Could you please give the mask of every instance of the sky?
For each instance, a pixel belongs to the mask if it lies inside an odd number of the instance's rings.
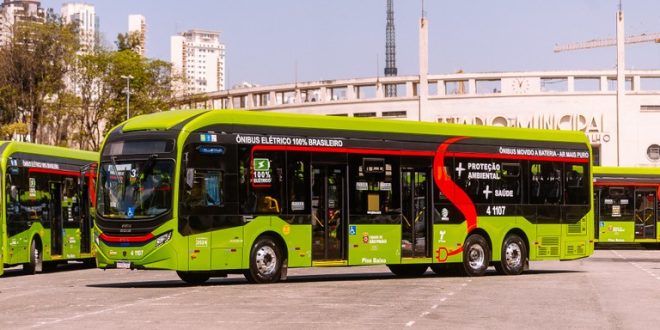
[[[138,0],[87,0],[82,2],[94,5],[100,20],[100,28],[106,44],[113,47],[117,34],[127,32],[129,14],[145,15],[147,27],[147,56],[170,61],[170,36],[192,29],[203,29],[221,32],[221,39],[226,47],[226,74],[228,87],[244,82],[262,85],[269,85],[308,81],[375,77],[383,75],[385,55],[386,0]],[[554,45],[615,37],[615,19],[620,0],[425,0],[424,11],[429,23],[429,74],[449,74],[459,71],[472,72],[547,71],[574,70],[606,70],[615,68],[616,54],[614,47],[554,53]],[[397,56],[396,61],[399,75],[417,75],[419,68],[418,42],[419,21],[422,13],[422,0],[394,0]],[[660,32],[660,0],[623,0],[626,35]],[[643,43],[626,46],[626,69],[660,69],[660,43]],[[41,0],[42,7],[53,8],[59,13],[62,3],[72,0]]]

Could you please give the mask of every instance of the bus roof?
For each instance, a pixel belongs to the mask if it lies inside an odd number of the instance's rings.
[[[512,138],[524,140],[554,141],[561,142],[582,142],[588,145],[588,139],[584,133],[576,131],[543,130],[535,129],[435,123],[399,120],[312,115],[239,110],[174,110],[139,116],[131,119],[124,124],[121,131],[168,130],[188,120],[183,129],[190,131],[213,124],[231,124],[257,126],[267,126],[337,130],[375,132],[384,132],[428,135],[447,135],[498,138]]]
[[[612,175],[656,175],[660,176],[660,167],[613,167],[593,166],[593,175],[603,175],[607,174]]]
[[[90,162],[94,162],[98,161],[98,153],[89,151],[78,150],[55,146],[37,144],[31,143],[12,141],[0,141],[0,153],[4,158],[16,152],[19,152],[29,154],[43,155],[80,160],[86,160]]]

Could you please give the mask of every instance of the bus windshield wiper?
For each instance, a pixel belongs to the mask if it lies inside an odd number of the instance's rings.
[[[152,171],[154,167],[155,163],[155,161],[158,157],[158,155],[156,154],[152,154],[144,163],[141,170],[140,171],[137,175],[137,178],[141,179],[140,180],[140,181],[144,181],[146,177],[146,175]]]

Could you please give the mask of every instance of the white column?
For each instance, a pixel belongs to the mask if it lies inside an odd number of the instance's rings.
[[[622,9],[620,7],[617,13],[617,23],[616,27],[617,41],[617,101],[616,112],[617,116],[616,135],[616,140],[617,166],[620,166],[620,122],[623,116],[621,112],[623,111],[625,88],[626,84],[625,77],[625,50],[624,21],[624,17]]]
[[[423,15],[420,20],[419,41],[419,77],[418,92],[419,102],[418,115],[417,117],[418,121],[422,121],[422,115],[424,114],[427,107],[428,99],[428,31],[428,20]]]

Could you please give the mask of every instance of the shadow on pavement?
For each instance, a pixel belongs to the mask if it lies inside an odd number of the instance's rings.
[[[38,274],[43,274],[54,273],[62,271],[68,271],[88,269],[95,268],[95,265],[87,264],[83,262],[75,262],[71,262],[51,265],[48,267],[44,267],[44,270]],[[22,266],[14,266],[16,267],[6,268],[2,277],[31,276],[24,273]]]
[[[225,278],[219,277],[212,278],[203,284],[199,285],[188,284],[180,280],[147,281],[139,282],[123,282],[111,283],[91,284],[87,285],[88,287],[99,288],[114,288],[118,289],[137,288],[165,288],[195,286],[204,286],[253,285],[242,277],[238,276]],[[356,273],[300,275],[289,275],[286,281],[280,282],[273,285],[292,283],[327,282],[361,281],[384,280],[406,280],[413,279],[416,277],[398,277],[388,272],[380,272],[376,273]],[[528,276],[554,274],[582,273],[582,271],[566,270],[529,270],[518,276]],[[422,276],[417,278],[468,278],[463,276],[454,274],[436,274],[428,271]],[[486,277],[497,276],[505,276],[499,274],[493,270],[489,270],[485,275]]]

